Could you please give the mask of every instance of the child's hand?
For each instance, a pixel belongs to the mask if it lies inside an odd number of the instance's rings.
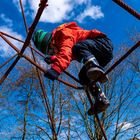
[[[54,56],[48,55],[47,54],[44,60],[47,64],[50,64],[54,62],[56,58],[55,54]]]
[[[48,54],[44,60],[47,64],[51,64],[52,62],[50,54],[49,56]]]

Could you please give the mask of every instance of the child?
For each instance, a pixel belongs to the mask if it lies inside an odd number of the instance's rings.
[[[43,30],[39,30],[35,32],[33,37],[33,41],[37,49],[41,51],[43,53],[48,55],[45,60],[47,62],[51,65],[51,69],[47,70],[45,76],[50,79],[53,80],[57,79],[60,74],[67,68],[72,60],[76,60],[81,63],[83,63],[83,67],[80,72],[79,75],[80,82],[84,85],[86,85],[91,81],[93,81],[99,78],[99,82],[101,83],[105,83],[108,79],[107,75],[103,74],[105,73],[103,69],[103,67],[107,65],[107,63],[113,58],[112,51],[113,53],[113,48],[111,42],[104,33],[101,32],[97,30],[85,30],[80,27],[74,22],[69,22],[71,23],[66,23],[61,25],[55,29],[50,33],[44,32]],[[94,94],[93,85],[93,88],[89,87],[91,93],[94,95],[95,99],[95,103],[97,108],[101,105],[102,106],[98,109],[102,108],[99,112],[103,111],[109,106],[109,102],[103,93],[103,92],[99,92],[98,96]],[[101,88],[99,83],[98,83],[94,86],[101,91]],[[102,96],[98,97],[101,93],[103,94]],[[97,101],[101,100],[101,103]]]

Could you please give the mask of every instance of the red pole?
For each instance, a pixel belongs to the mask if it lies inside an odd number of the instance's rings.
[[[135,45],[130,48],[124,55],[111,66],[105,73],[107,75],[109,73],[116,67],[125,59],[136,49],[140,46],[140,41],[138,41]]]
[[[14,67],[17,63],[24,52],[26,48],[30,43],[31,38],[35,28],[38,22],[43,11],[46,6],[46,4],[47,0],[43,0],[42,2],[41,0],[41,4],[36,15],[35,19],[32,24],[29,31],[26,39],[24,44],[23,45],[23,46],[20,52],[19,53],[19,54],[15,60],[5,73],[1,80],[0,84],[6,79],[10,72]]]
[[[139,41],[133,46],[122,56],[109,68],[106,70],[105,75],[109,74],[112,70],[113,70],[124,60],[135,50],[140,46],[140,41]],[[93,80],[90,84],[89,82],[89,85],[93,85],[92,84],[97,82],[97,80],[98,82],[101,77],[99,77],[99,78],[94,81]]]
[[[97,120],[98,123],[103,135],[105,140],[107,140],[107,138],[103,125],[101,123],[97,113],[94,114],[94,115]]]
[[[13,39],[22,43],[23,43],[25,42],[12,36],[4,32],[0,31],[0,33],[4,35]]]
[[[50,124],[51,129],[54,137],[57,138],[57,136],[55,128],[54,122],[50,109],[50,107],[47,101],[47,97],[45,87],[41,74],[40,70],[36,67],[36,70],[40,85],[40,86],[42,90],[42,94],[43,100],[47,115],[48,115],[48,119],[49,118],[51,123]],[[28,28],[25,16],[23,7],[22,2],[22,0],[20,0],[20,5],[22,13],[23,18],[26,31],[27,34],[28,32]],[[31,49],[31,44],[28,46],[30,47],[34,62],[36,62],[36,60],[32,47]]]
[[[105,140],[107,140],[107,138],[104,128],[101,123],[97,113],[95,111],[94,114],[94,115],[97,120],[98,123],[102,133]],[[91,106],[92,109],[93,107],[93,112],[94,110],[94,104],[91,98],[90,94],[86,88],[85,87],[85,91]]]
[[[126,4],[121,0],[113,0],[113,2],[114,2],[120,6],[128,12],[134,16],[138,19],[140,20],[140,14],[138,13],[129,6]]]
[[[32,64],[35,66],[44,73],[46,72],[46,70],[38,64],[35,62],[29,57],[25,55],[24,54],[20,55],[20,50],[15,46],[5,37],[0,33],[0,35],[14,50],[21,56],[19,57],[23,57],[27,60]],[[63,80],[59,78],[57,80],[61,82],[66,85],[76,89],[83,89],[83,87],[78,87]],[[4,77],[5,75],[0,79],[0,85],[1,85],[3,81],[4,80],[2,79],[7,77]]]
[[[25,42],[12,36],[6,33],[2,32],[0,32],[2,34],[9,37],[22,43],[23,43]],[[30,48],[38,54],[44,58],[46,57],[44,54],[32,47],[31,46],[30,44],[29,47]],[[63,72],[66,74],[74,80],[79,83],[80,83],[80,81],[68,72],[66,71]]]
[[[0,66],[0,69],[3,67],[13,59],[19,54],[16,54],[10,58]]]

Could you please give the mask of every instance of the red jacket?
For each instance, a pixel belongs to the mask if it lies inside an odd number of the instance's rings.
[[[94,39],[96,37],[100,36],[104,36],[106,35],[97,30],[85,30],[80,27],[74,22],[70,22],[70,23],[63,24],[58,27],[57,28],[53,30],[52,36],[51,47],[54,47],[56,55],[54,56],[52,56],[53,62],[51,66],[51,68],[60,73],[62,73],[69,65],[72,60],[74,60],[74,57],[72,53],[72,49],[74,45],[75,44],[80,41],[87,39]]]

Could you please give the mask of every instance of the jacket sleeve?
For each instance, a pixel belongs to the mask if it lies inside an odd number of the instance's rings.
[[[95,38],[100,36],[101,37],[106,37],[106,35],[100,31],[99,31],[95,29],[94,30],[90,30],[89,33],[88,38],[94,39]]]
[[[61,31],[58,35],[58,37],[56,37],[60,40],[57,40],[58,52],[56,55],[55,60],[51,66],[51,68],[60,73],[62,73],[69,65],[72,59],[72,48],[74,44],[74,40],[71,33],[69,31],[65,30],[66,31]]]

